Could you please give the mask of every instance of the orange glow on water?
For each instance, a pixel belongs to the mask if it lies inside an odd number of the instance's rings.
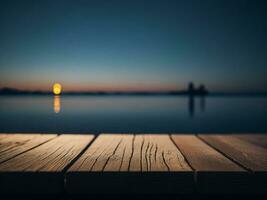
[[[55,97],[54,95],[54,111],[55,113],[59,113],[61,108],[60,96],[56,95]]]
[[[53,92],[55,95],[59,95],[61,93],[62,89],[62,88],[61,84],[57,83],[56,82],[53,86]]]

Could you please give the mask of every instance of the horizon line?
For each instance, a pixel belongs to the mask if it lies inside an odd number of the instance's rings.
[[[62,91],[61,95],[73,95],[78,94],[76,95],[82,94],[87,95],[85,94],[106,95],[118,95],[123,94],[121,95],[134,94],[148,94],[154,95],[152,94],[158,95],[156,94],[183,95],[190,95],[190,93],[188,89],[185,89],[181,90],[175,90],[155,91],[145,91],[141,90],[131,91],[119,91],[121,90],[114,91],[107,91],[103,90],[93,91],[87,90],[89,91]],[[248,91],[205,91],[205,93],[199,93],[196,89],[195,93],[191,93],[191,94],[196,95],[205,95],[209,94],[216,95],[267,95],[267,91],[252,91],[254,90]],[[7,87],[4,87],[0,88],[0,94],[38,94],[49,95],[49,94],[53,95],[53,92],[48,90],[42,91],[44,90],[23,90],[15,88]]]

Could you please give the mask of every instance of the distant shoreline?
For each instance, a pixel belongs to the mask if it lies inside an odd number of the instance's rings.
[[[209,91],[203,90],[195,90],[191,91],[187,90],[183,90],[179,91],[163,91],[159,92],[151,91],[133,91],[129,92],[123,91],[114,91],[110,92],[104,91],[76,91],[62,92],[61,95],[203,95],[207,95]],[[38,91],[20,90],[12,88],[6,88],[8,87],[0,89],[0,95],[48,95],[54,95],[52,91]]]
[[[66,92],[59,95],[62,96],[176,96],[197,97],[267,97],[267,93],[214,93],[216,92],[203,95],[197,94],[178,93],[164,92]],[[32,96],[30,95],[37,96],[54,96],[54,94],[50,92],[34,92],[14,93],[1,93],[0,91],[0,96]]]
[[[63,96],[74,96],[78,95],[89,96],[197,96],[249,96],[251,97],[256,96],[267,96],[267,92],[220,92],[194,93],[190,93],[190,92],[186,90],[184,91],[175,91],[153,92],[140,91],[126,92],[121,91],[113,92],[107,92],[103,91],[89,92],[64,92],[60,95]],[[2,88],[4,89],[0,89],[0,96],[5,96],[10,95],[14,96],[14,95],[18,96],[31,95],[51,95],[51,96],[55,95],[51,92],[41,91],[29,91],[6,88]]]

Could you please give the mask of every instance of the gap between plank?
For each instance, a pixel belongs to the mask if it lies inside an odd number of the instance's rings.
[[[230,160],[234,163],[236,164],[243,169],[249,171],[247,172],[252,172],[252,173],[254,172],[250,169],[244,166],[240,163],[226,154],[224,152],[217,148],[205,141],[206,140],[202,138],[198,135],[195,136],[198,138],[203,142],[209,146],[217,151]]]
[[[94,135],[93,139],[87,144],[84,148],[74,159],[70,161],[70,163],[65,166],[61,173],[62,173],[64,177],[63,176],[64,180],[63,178],[64,184],[63,182],[64,186],[63,185],[64,189],[64,193],[66,193],[66,173],[69,168],[78,160],[91,145],[99,136],[100,135],[96,136]]]
[[[59,136],[58,134],[57,136],[47,140],[31,148],[17,154],[7,159],[0,162],[0,164],[1,164],[14,158],[29,151],[34,149],[46,143],[51,141],[52,140],[53,140]]]
[[[195,193],[197,190],[197,173],[195,169],[190,163],[186,156],[185,155],[181,150],[179,147],[174,141],[171,135],[168,135],[170,139],[175,146],[183,156],[185,160],[188,164],[191,169],[193,170],[194,176],[194,189],[193,189]],[[172,135],[174,135],[173,133]]]

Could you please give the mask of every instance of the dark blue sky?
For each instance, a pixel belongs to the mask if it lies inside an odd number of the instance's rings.
[[[226,1],[216,0],[187,0],[181,1],[169,0],[155,1],[97,0],[93,1],[77,0],[33,0],[5,1],[1,0],[0,5],[0,87],[6,86],[27,89],[37,89],[48,90],[53,82],[61,82],[65,90],[158,90],[183,89],[189,81],[193,81],[197,84],[204,83],[211,91],[267,91],[267,19],[267,0],[230,0]]]

